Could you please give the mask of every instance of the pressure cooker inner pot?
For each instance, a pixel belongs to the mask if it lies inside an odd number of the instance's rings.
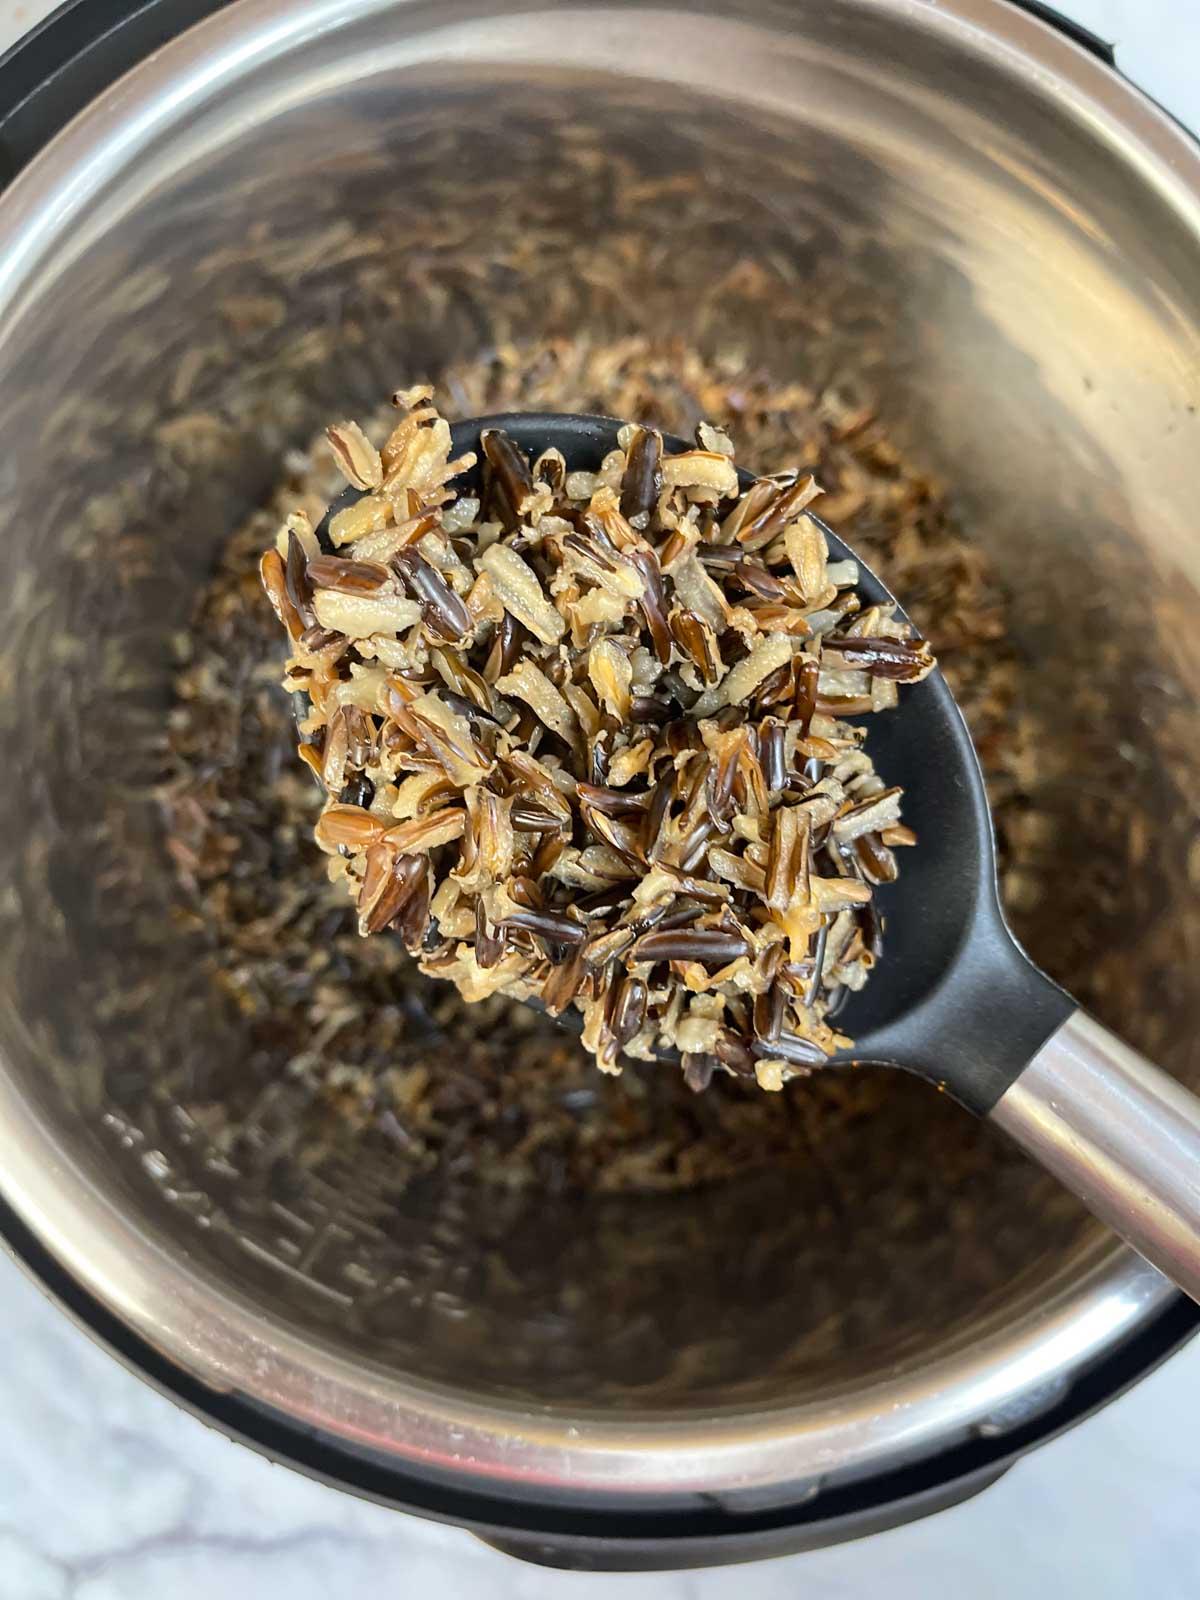
[[[912,30],[903,61],[879,14],[848,6],[837,30],[797,7],[786,33],[694,14],[612,13],[533,13],[420,33],[425,14],[400,6],[230,78],[103,172],[6,315],[0,349],[6,561],[0,653],[9,781],[4,785],[3,1026],[9,1068],[108,1206],[261,1316],[366,1365],[498,1402],[639,1417],[822,1403],[886,1377],[934,1374],[974,1342],[1070,1291],[1116,1248],[1065,1194],[954,1105],[900,1074],[843,1071],[796,1082],[773,1098],[724,1081],[695,1098],[662,1067],[602,1078],[565,1041],[535,1110],[522,1053],[548,1050],[542,1023],[492,1008],[475,1020],[358,943],[336,895],[320,917],[256,886],[324,870],[294,821],[303,804],[273,634],[232,536],[286,482],[312,481],[301,453],[327,420],[375,414],[393,388],[429,378],[452,416],[503,404],[611,411],[629,403],[681,434],[716,412],[751,467],[774,470],[836,444],[827,514],[897,588],[915,570],[940,653],[969,705],[994,790],[1008,910],[1034,957],[1113,1028],[1185,1078],[1198,1074],[1196,576],[1195,246],[1166,197],[1141,179],[1105,127],[1044,101],[1006,66]],[[397,1065],[362,1064],[362,1028],[313,998],[322,985],[374,1008]],[[199,711],[222,627],[230,640],[220,692],[272,710],[235,726]],[[208,645],[188,644],[199,597],[224,559],[236,573],[204,614]],[[923,566],[911,521],[942,530]]]

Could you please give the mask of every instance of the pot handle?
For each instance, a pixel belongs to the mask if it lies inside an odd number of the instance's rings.
[[[1083,1012],[1075,1011],[1047,1041],[991,1109],[988,1117],[1084,1201],[1088,1208],[1194,1299],[1200,1303],[1200,1099]]]
[[[231,0],[65,0],[54,11],[0,57],[0,188],[4,187],[75,115],[125,73],[179,33],[228,4]]]

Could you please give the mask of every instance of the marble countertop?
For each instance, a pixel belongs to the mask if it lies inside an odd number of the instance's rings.
[[[1200,1340],[1096,1418],[1026,1460],[983,1496],[934,1518],[854,1544],[743,1568],[669,1575],[604,1577],[546,1572],[493,1553],[467,1535],[362,1503],[275,1466],[203,1426],[143,1385],[95,1347],[0,1255],[0,1600],[275,1600],[352,1600],[369,1595],[501,1596],[505,1600],[585,1596],[616,1600],[731,1600],[740,1593],[767,1600],[803,1592],[820,1600],[887,1594],[891,1600],[922,1600],[939,1591],[970,1600],[1084,1595],[1090,1600],[1195,1600],[1200,1592],[1200,1457],[1195,1422],[1200,1413]],[[1060,7],[1116,44],[1123,69],[1192,126],[1200,128],[1200,7],[1195,0],[1060,0]],[[14,5],[0,0],[0,49],[53,8],[40,0]]]

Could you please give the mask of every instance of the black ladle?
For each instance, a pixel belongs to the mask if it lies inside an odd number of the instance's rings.
[[[837,1063],[885,1064],[915,1073],[1005,1129],[1030,1155],[1070,1187],[1096,1214],[1196,1300],[1200,1300],[1200,1100],[1088,1016],[1025,955],[1006,924],[999,901],[993,832],[980,768],[962,716],[940,670],[902,693],[899,708],[869,720],[868,747],[879,771],[905,790],[904,817],[921,839],[895,883],[878,888],[878,906],[887,923],[888,954],[864,990],[849,997],[838,1024],[856,1043]],[[531,457],[556,447],[571,470],[593,470],[616,443],[621,422],[604,417],[519,412],[459,422],[452,429],[454,455],[474,451],[481,462],[480,431],[501,428]],[[858,592],[870,603],[897,603],[882,583],[836,534],[816,517],[834,558],[858,563]],[[362,493],[351,488],[333,503],[317,534],[328,549],[328,520]],[[460,481],[465,489],[477,486],[479,467]],[[690,448],[667,436],[668,451]],[[744,471],[738,474],[743,490],[754,480]]]

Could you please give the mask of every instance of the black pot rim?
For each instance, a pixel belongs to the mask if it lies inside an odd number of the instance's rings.
[[[392,1508],[465,1528],[508,1552],[559,1566],[649,1569],[712,1564],[822,1547],[899,1525],[960,1502],[997,1480],[1017,1459],[1075,1426],[1153,1371],[1200,1330],[1200,1307],[1180,1292],[1118,1349],[1075,1378],[1063,1395],[1034,1418],[996,1437],[975,1437],[908,1466],[815,1493],[798,1504],[746,1512],[700,1503],[695,1510],[616,1510],[580,1503],[570,1506],[486,1495],[467,1485],[402,1471],[378,1452],[355,1451],[238,1393],[212,1390],[166,1358],[81,1287],[8,1205],[0,1201],[0,1235],[13,1259],[73,1321],[122,1364],[192,1415],[272,1460],[329,1485]]]

